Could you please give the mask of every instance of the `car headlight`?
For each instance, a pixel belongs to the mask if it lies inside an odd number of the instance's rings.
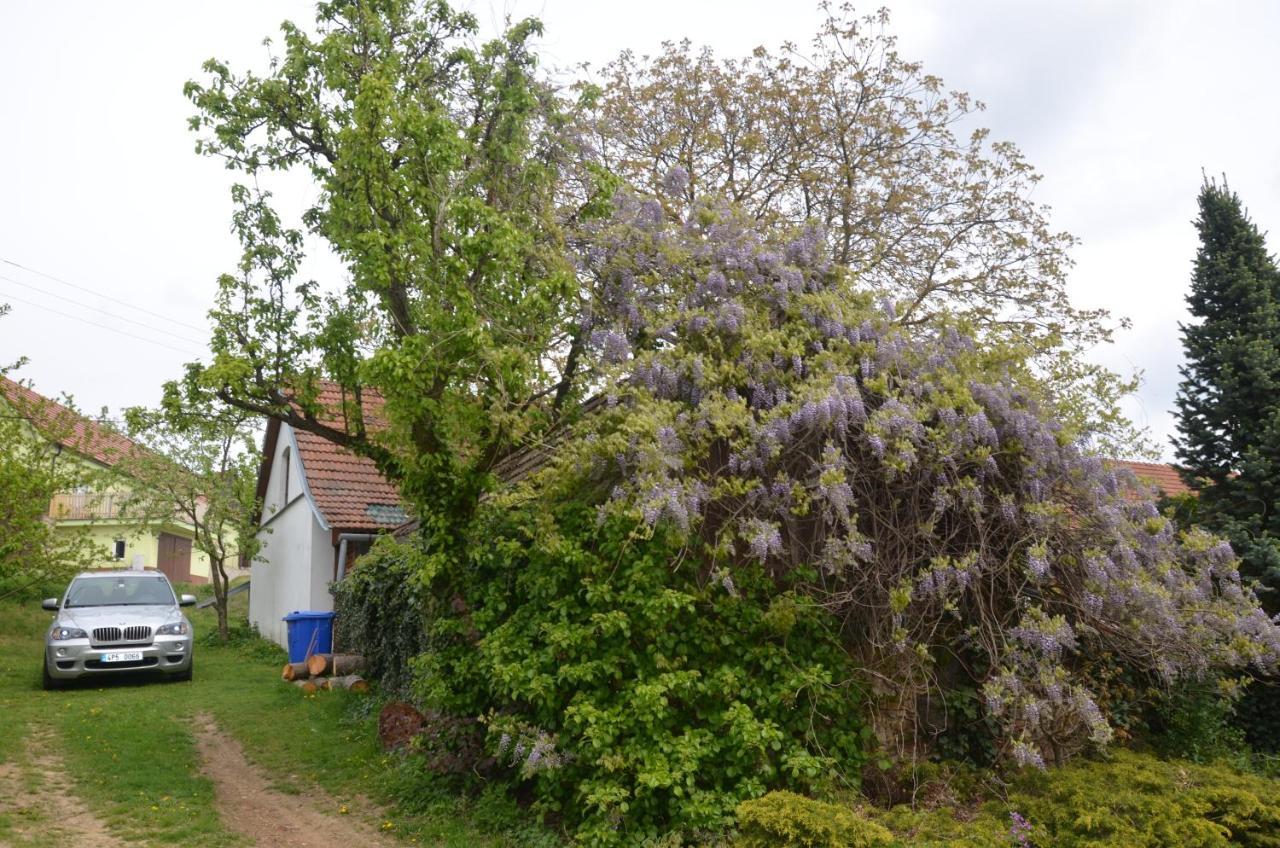
[[[189,627],[186,621],[180,621],[174,623],[166,624],[159,627],[156,631],[156,635],[186,635],[189,631]]]
[[[55,626],[50,632],[50,638],[55,641],[60,641],[74,639],[79,639],[88,638],[86,633],[83,629]]]

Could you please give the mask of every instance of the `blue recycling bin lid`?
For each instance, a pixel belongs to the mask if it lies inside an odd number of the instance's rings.
[[[336,614],[331,611],[295,611],[281,618],[283,621],[290,622],[294,621],[333,618]]]

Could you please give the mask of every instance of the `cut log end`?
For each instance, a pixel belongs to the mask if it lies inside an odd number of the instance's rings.
[[[321,676],[327,672],[330,655],[324,654],[313,654],[307,658],[305,663],[311,677],[317,677]]]
[[[286,663],[283,668],[282,673],[282,679],[286,681],[294,681],[308,678],[310,674],[306,661],[296,663]]]
[[[343,689],[351,692],[363,694],[369,692],[369,683],[357,675],[336,676],[328,679],[329,684],[328,688],[333,689]]]
[[[305,694],[314,694],[318,688],[316,681],[308,679],[292,681],[293,685],[301,690]]]

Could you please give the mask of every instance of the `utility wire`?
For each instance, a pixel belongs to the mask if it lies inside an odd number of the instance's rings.
[[[136,335],[105,324],[101,324],[42,304],[16,297],[10,294],[0,293],[0,297],[17,302],[43,309],[61,316],[116,333],[136,340],[141,341],[191,356],[199,356],[200,354],[173,346],[164,342]]]
[[[122,306],[136,310],[189,329],[204,332],[207,328],[189,324],[142,307],[131,304],[114,297],[106,295],[46,273],[26,266],[6,258],[0,257],[1,262],[72,288],[110,300]]]
[[[200,345],[201,343],[186,336],[153,326],[140,321],[106,311],[78,300],[60,295],[10,277],[0,274],[0,279],[23,287],[53,298],[84,308],[94,310],[103,315],[120,321],[124,321],[154,332],[161,333],[190,344]]]

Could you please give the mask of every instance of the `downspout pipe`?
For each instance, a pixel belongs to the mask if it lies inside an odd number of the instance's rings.
[[[343,533],[338,536],[339,541],[338,560],[336,582],[340,582],[344,578],[346,570],[346,555],[348,542],[371,542],[375,540],[378,534],[360,533]]]

